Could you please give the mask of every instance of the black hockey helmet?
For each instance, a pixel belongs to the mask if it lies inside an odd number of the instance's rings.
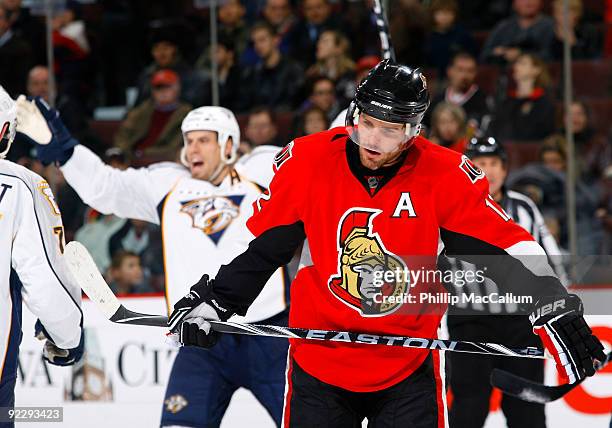
[[[492,137],[473,137],[469,142],[466,148],[465,153],[466,156],[471,159],[482,156],[495,156],[500,158],[505,163],[507,160],[507,154],[501,143]]]
[[[419,125],[429,104],[429,94],[425,77],[419,68],[413,68],[395,63],[386,58],[375,66],[357,87],[355,96],[347,114],[347,126],[353,126],[355,118],[355,113],[363,112],[377,119],[388,122],[401,123],[408,123],[414,126]]]

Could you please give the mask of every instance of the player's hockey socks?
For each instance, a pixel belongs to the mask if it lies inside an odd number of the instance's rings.
[[[534,333],[538,335],[546,348],[554,357],[557,369],[563,382],[572,384],[577,382],[588,376],[592,376],[595,372],[593,365],[593,358],[604,361],[605,357],[602,344],[593,334],[583,317],[583,305],[578,296],[570,294],[566,296],[554,296],[541,298],[535,305],[535,309],[529,317],[532,324]]]

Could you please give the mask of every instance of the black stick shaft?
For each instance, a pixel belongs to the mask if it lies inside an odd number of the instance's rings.
[[[214,330],[225,333],[254,335],[326,341],[372,345],[394,346],[398,347],[453,351],[460,352],[504,356],[509,356],[531,358],[546,358],[542,349],[531,347],[516,349],[506,347],[498,344],[423,338],[400,336],[382,335],[341,331],[335,331],[266,325],[248,324],[229,322],[210,321]]]
[[[585,379],[573,384],[566,384],[555,386],[550,386],[532,381],[500,369],[494,369],[491,375],[491,385],[499,389],[504,393],[518,398],[524,401],[543,404],[552,402],[562,397],[582,383]],[[599,371],[609,363],[612,358],[612,351],[606,355],[605,361],[599,362],[595,365],[595,370]]]
[[[543,350],[533,347],[518,349],[509,348],[500,344],[423,338],[372,334],[343,331],[335,331],[266,325],[246,324],[233,322],[209,321],[215,331],[225,333],[287,338],[328,341],[332,342],[351,343],[423,349],[440,350],[491,355],[546,359]],[[165,316],[144,314],[131,311],[122,305],[109,320],[121,324],[141,325],[163,327],[167,327],[168,318]]]
[[[373,9],[376,21],[376,26],[379,33],[380,40],[381,44],[382,55],[383,59],[390,59],[395,62],[396,58],[394,49],[392,45],[389,29],[388,22],[382,6],[381,0],[374,0]]]

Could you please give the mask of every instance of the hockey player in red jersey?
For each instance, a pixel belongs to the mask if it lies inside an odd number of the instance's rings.
[[[525,230],[515,224],[488,194],[487,178],[465,156],[438,146],[419,136],[420,123],[429,103],[426,80],[419,70],[385,61],[376,66],[357,88],[356,96],[347,113],[347,126],[300,138],[288,144],[275,158],[275,175],[267,191],[256,201],[248,226],[255,236],[248,250],[220,269],[214,281],[205,274],[186,297],[178,301],[168,323],[184,345],[211,347],[217,339],[207,320],[225,320],[234,313],[244,313],[275,269],[288,261],[306,237],[308,245],[303,252],[301,266],[291,288],[290,326],[404,336],[435,337],[444,307],[441,303],[415,307],[393,297],[416,295],[418,290],[431,289],[431,284],[400,275],[380,280],[380,273],[409,271],[436,258],[439,237],[449,255],[476,263],[482,255],[496,255],[487,265],[487,273],[505,292],[520,291],[520,286],[531,288],[538,297],[531,319],[534,328],[556,360],[558,371],[571,383],[593,374],[593,358],[604,359],[602,346],[583,320],[580,299],[567,294],[544,257],[529,259],[526,255],[545,255],[542,249]],[[438,351],[292,339],[290,345],[283,426],[300,427],[356,427],[366,417],[371,426],[445,427],[444,360]]]

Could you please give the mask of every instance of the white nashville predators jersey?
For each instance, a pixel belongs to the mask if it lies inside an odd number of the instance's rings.
[[[48,184],[43,178],[21,166],[5,160],[0,160],[0,375],[4,379],[16,376],[18,347],[21,340],[21,313],[23,301],[32,313],[37,316],[57,346],[66,349],[75,348],[79,343],[82,325],[81,298],[80,288],[69,273],[63,259],[64,233],[59,209]]]
[[[61,168],[66,180],[77,192],[84,202],[102,213],[143,220],[161,225],[168,310],[206,273],[214,277],[222,264],[226,264],[246,250],[253,236],[246,226],[246,222],[252,213],[252,204],[267,186],[273,175],[272,164],[279,147],[262,146],[240,159],[219,187],[203,180],[193,179],[187,169],[176,163],[166,162],[153,165],[149,167],[120,171],[107,166],[94,153],[79,144],[70,160]],[[287,307],[288,277],[286,268],[280,268],[270,279],[267,285],[246,314],[245,320],[249,322],[261,321],[279,313]]]

